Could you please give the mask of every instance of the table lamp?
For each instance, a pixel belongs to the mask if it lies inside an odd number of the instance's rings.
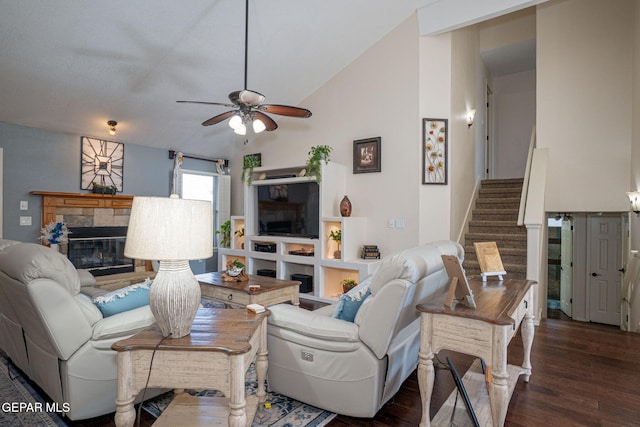
[[[190,268],[188,260],[210,258],[213,254],[213,222],[211,201],[179,199],[174,193],[169,198],[159,197],[134,197],[127,234],[124,254],[127,258],[159,261],[159,268],[149,294],[149,304],[164,337],[179,338],[189,334],[196,312],[199,308],[201,293],[199,285]]]

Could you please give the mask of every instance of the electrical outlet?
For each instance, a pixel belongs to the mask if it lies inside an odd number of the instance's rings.
[[[19,220],[20,222],[20,226],[31,226],[32,224],[32,217],[30,216],[20,216]]]

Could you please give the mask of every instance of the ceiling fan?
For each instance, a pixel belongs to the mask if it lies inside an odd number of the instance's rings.
[[[267,113],[292,117],[307,118],[312,115],[311,111],[298,107],[274,104],[263,104],[265,96],[258,92],[247,89],[248,36],[249,0],[246,0],[245,11],[245,40],[244,71],[244,89],[229,93],[230,103],[207,102],[201,101],[176,101],[180,103],[191,103],[222,106],[233,109],[212,117],[201,124],[205,126],[215,125],[229,118],[229,124],[236,134],[245,135],[249,124],[255,133],[259,133],[265,130],[270,131],[277,129],[278,125]]]

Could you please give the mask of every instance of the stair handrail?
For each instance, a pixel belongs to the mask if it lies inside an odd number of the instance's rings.
[[[536,126],[534,125],[532,129],[527,159],[523,184],[520,201],[517,224],[521,226],[524,225],[524,221],[526,209],[527,199],[529,188],[529,184],[531,172],[531,165],[533,158],[533,154],[536,144]]]

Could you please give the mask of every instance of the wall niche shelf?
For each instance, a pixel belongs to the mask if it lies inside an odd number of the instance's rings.
[[[322,165],[322,179],[319,185],[319,238],[313,238],[258,235],[257,204],[257,188],[262,185],[285,184],[313,181],[316,176],[300,176],[300,171],[306,167],[298,165],[271,169],[263,167],[254,169],[252,185],[245,185],[244,216],[231,216],[231,229],[234,236],[231,240],[231,248],[219,248],[219,265],[223,268],[229,260],[240,259],[245,265],[249,274],[257,274],[258,270],[275,270],[276,278],[290,280],[292,274],[301,274],[313,277],[313,291],[300,294],[301,298],[330,302],[335,301],[342,292],[341,281],[347,278],[351,278],[359,282],[370,276],[377,268],[379,260],[364,260],[359,258],[361,246],[367,242],[365,217],[339,217],[339,203],[346,193],[345,188],[346,167],[331,161],[328,165]],[[329,236],[331,230],[340,230],[342,236],[339,259],[333,255],[339,246]],[[240,237],[234,232],[244,228],[244,236]]]

